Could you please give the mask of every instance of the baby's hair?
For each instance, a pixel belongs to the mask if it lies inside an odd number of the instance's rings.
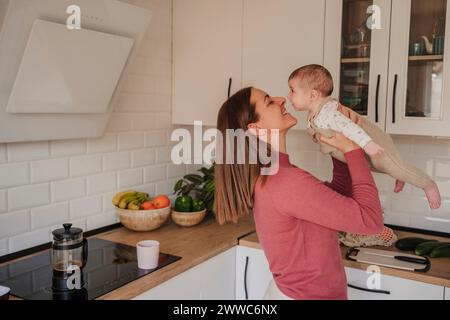
[[[289,80],[298,79],[300,87],[302,87],[319,91],[323,96],[327,97],[332,94],[334,89],[333,84],[333,79],[331,73],[324,67],[320,65],[314,64],[310,64],[297,69],[290,75]]]

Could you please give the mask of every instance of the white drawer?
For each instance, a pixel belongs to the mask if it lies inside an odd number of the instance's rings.
[[[416,281],[408,280],[392,276],[380,274],[379,288],[373,289],[367,285],[378,281],[370,281],[374,275],[362,270],[351,268],[345,268],[347,277],[348,286],[348,296],[349,300],[444,300],[444,287]]]

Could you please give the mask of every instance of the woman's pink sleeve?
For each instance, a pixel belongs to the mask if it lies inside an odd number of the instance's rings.
[[[379,200],[378,191],[367,163],[362,149],[357,149],[345,154],[351,183],[351,196],[346,196],[332,189],[306,171],[294,167],[280,172],[276,180],[268,186],[272,202],[280,213],[317,224],[335,230],[363,234],[379,234],[383,228],[382,208]],[[334,171],[337,175],[331,184],[337,189],[343,189],[344,193],[348,192],[344,175],[344,167],[338,162]]]
[[[343,195],[350,197],[352,193],[352,183],[349,170],[347,164],[336,159],[337,158],[332,157],[333,167],[333,177],[331,182],[324,182],[324,184]]]

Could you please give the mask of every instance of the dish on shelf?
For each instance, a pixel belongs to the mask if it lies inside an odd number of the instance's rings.
[[[343,69],[342,73],[345,81],[348,82],[352,82],[362,84],[368,84],[369,80],[369,70],[365,69]]]
[[[355,45],[348,45],[344,46],[344,57],[347,58],[356,58],[369,57],[370,55],[370,44],[357,44]]]
[[[364,96],[368,91],[368,86],[363,84],[342,84],[342,90],[344,94],[348,94],[360,97]]]

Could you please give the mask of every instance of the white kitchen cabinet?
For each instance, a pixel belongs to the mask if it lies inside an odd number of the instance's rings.
[[[314,63],[322,64],[324,45],[323,37],[325,24],[325,0],[174,0],[173,15],[173,124],[193,125],[194,120],[201,120],[206,125],[216,126],[218,111],[227,98],[229,79],[232,79],[230,94],[234,93],[243,87],[252,86],[265,90],[271,95],[286,97],[288,93],[288,78],[291,72],[302,65]],[[306,128],[303,114],[297,128]]]
[[[242,18],[243,0],[173,0],[173,86],[172,119],[174,124],[194,125],[194,121],[203,121],[204,125],[216,125],[218,111],[227,98],[229,85],[231,80],[230,94],[232,94],[241,88],[242,56]]]
[[[268,285],[273,278],[269,268],[268,262],[262,249],[256,249],[244,246],[237,246],[236,257],[236,300],[258,300],[263,299]]]
[[[450,10],[446,0],[326,0],[326,11],[324,64],[332,73],[341,103],[350,107],[376,124],[384,131],[391,134],[402,134],[450,137],[450,88],[444,84],[450,75],[449,52],[444,45],[449,41],[450,27],[447,22]],[[429,52],[424,49],[423,35],[431,39],[436,39]],[[419,48],[415,50],[410,50],[415,42]],[[373,22],[372,27],[368,28],[368,23]]]
[[[444,86],[450,79],[450,52],[447,48],[450,32],[450,25],[448,21],[450,14],[450,6],[447,0],[394,0],[392,4],[392,21],[396,21],[391,28],[391,40],[389,64],[389,87],[388,94],[387,133],[406,134],[445,136],[450,136],[450,86]],[[437,48],[439,40],[436,40],[436,52],[428,54],[426,52],[419,55],[414,55],[409,52],[410,43],[424,43],[422,35],[427,36],[430,40],[434,37],[445,37],[445,47]]]
[[[323,37],[325,25],[325,0],[244,0],[243,39],[243,87],[253,86],[266,91],[268,95],[286,97],[289,91],[288,84],[288,76],[297,68],[307,64],[323,64],[323,56],[324,44]],[[296,128],[306,129],[305,114],[296,113],[300,118]],[[288,102],[288,107],[292,109]]]
[[[231,300],[235,300],[236,256],[236,246],[184,272],[165,282],[134,298],[136,300]]]
[[[369,288],[367,282],[372,284],[377,282],[369,279],[373,274],[362,270],[350,268],[345,268],[348,285],[348,296],[349,300],[443,300],[444,296],[444,287],[400,278],[381,274],[379,283],[380,287],[376,289]]]
[[[450,300],[450,288],[445,288],[445,300]]]

